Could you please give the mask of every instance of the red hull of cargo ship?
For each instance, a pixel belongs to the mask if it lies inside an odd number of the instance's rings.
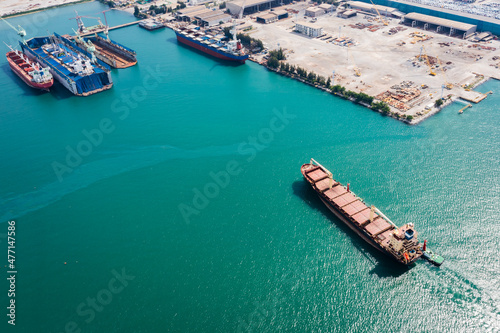
[[[238,60],[227,56],[225,56],[210,49],[199,45],[178,35],[177,36],[177,40],[182,43],[189,46],[208,54],[217,58],[229,61],[238,62],[244,64],[246,60],[246,59],[242,60]]]
[[[33,70],[33,67],[21,58],[16,52],[10,51],[6,55],[8,61],[11,68],[14,73],[18,76],[29,86],[36,89],[39,89],[48,91],[51,86],[52,86],[54,81],[53,78],[49,81],[41,83],[33,82],[31,76],[27,73]]]

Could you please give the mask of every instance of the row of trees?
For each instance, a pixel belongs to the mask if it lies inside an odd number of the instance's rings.
[[[260,51],[264,48],[263,43],[261,40],[253,38],[246,34],[240,33],[237,34],[237,39],[239,39],[244,46],[251,51],[256,50]]]
[[[168,12],[172,12],[172,10],[170,6],[167,10],[167,8],[165,4],[164,4],[160,6],[152,5],[149,7],[149,11],[152,15],[152,13],[159,14],[164,14]]]
[[[352,100],[358,103],[363,103],[369,105],[373,110],[378,111],[386,115],[390,113],[390,108],[384,101],[374,102],[374,97],[362,92],[358,93],[350,90],[346,90],[346,88],[340,85],[331,85],[331,81],[330,77],[326,78],[313,72],[309,72],[301,67],[288,64],[284,62],[280,63],[276,56],[278,51],[270,51],[271,56],[268,61],[268,66],[274,69],[279,69],[281,72],[289,74],[292,76],[297,76],[309,83],[327,88],[334,94],[338,95],[346,99]],[[414,118],[410,116],[411,118],[405,117],[409,120]]]

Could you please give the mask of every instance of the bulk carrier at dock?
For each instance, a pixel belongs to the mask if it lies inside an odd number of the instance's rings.
[[[179,27],[181,28],[174,28],[174,31],[179,42],[189,46],[214,57],[224,60],[242,63],[242,64],[250,57],[245,52],[240,41],[235,39],[236,33],[234,27],[231,32],[233,35],[233,39],[229,40],[223,34],[215,35],[210,34],[209,32],[199,27],[193,28]]]
[[[414,227],[413,223],[408,223],[399,228],[374,206],[368,207],[363,200],[350,191],[349,183],[346,187],[333,179],[332,173],[313,159],[309,163],[302,165],[301,172],[306,181],[311,185],[327,208],[331,211],[352,230],[368,243],[378,250],[400,263],[409,266],[422,256],[436,265],[440,265],[445,260],[426,249],[426,241],[422,245],[417,238],[418,234]],[[429,255],[430,252],[435,256]]]

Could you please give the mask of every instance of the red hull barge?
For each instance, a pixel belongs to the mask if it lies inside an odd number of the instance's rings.
[[[49,72],[42,69],[39,64],[32,64],[26,61],[22,53],[18,51],[9,51],[6,55],[9,65],[13,72],[18,76],[29,86],[33,88],[38,89],[49,91],[49,88],[53,85],[54,81],[52,76]]]
[[[301,171],[305,179],[312,187],[326,206],[341,220],[351,229],[363,239],[378,250],[404,265],[409,265],[422,256],[423,252],[422,247],[417,239],[417,233],[414,228],[413,223],[407,223],[403,227],[399,228],[393,223],[381,212],[373,206],[369,207],[358,197],[350,191],[349,185],[346,187],[333,179],[331,172],[313,159],[309,163],[302,165]]]

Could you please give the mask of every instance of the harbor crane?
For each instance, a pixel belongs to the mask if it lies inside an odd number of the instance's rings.
[[[109,34],[109,27],[106,16],[106,12],[112,10],[112,8],[105,10],[101,12],[104,16],[105,22],[104,34],[105,34],[107,40],[110,41]]]
[[[86,51],[90,53],[91,55],[91,61],[92,63],[96,63],[97,60],[94,53],[96,50],[95,46],[94,45],[90,40],[86,41],[85,40],[82,36],[80,36],[79,32],[73,29],[76,35],[76,39],[84,45],[86,49]]]
[[[102,27],[104,26],[101,21],[100,18],[96,17],[86,16],[78,15],[78,13],[75,9],[76,16],[68,19],[72,20],[70,19],[75,19],[77,22],[78,27],[78,31],[81,33],[84,33],[86,29],[86,28],[83,22],[82,18],[88,18],[97,19],[98,21],[98,26]]]
[[[0,19],[1,19],[14,30],[15,30],[17,34],[21,37],[23,45],[24,44],[26,44],[25,40],[26,32],[24,28],[22,28],[19,24],[17,28],[15,27],[6,20],[0,17]]]
[[[354,69],[353,67],[356,76],[361,76],[361,72],[359,68],[357,67],[355,63],[354,58],[351,51],[350,52],[350,48],[348,45],[347,49],[348,53],[348,59],[350,58],[352,63],[354,67]]]
[[[421,53],[419,57],[421,61],[422,59],[422,52],[424,56],[427,64],[430,70],[429,75],[434,76],[436,75],[431,64],[428,56],[424,46],[422,45],[421,49]]]
[[[451,90],[453,88],[453,84],[449,83],[447,80],[447,79],[444,68],[442,65],[442,64],[438,57],[436,55],[436,58],[442,72],[444,80],[444,87],[449,90]]]
[[[373,7],[376,11],[378,15],[378,21],[382,23],[383,25],[387,26],[388,24],[389,23],[385,20],[384,20],[382,16],[373,2],[373,1],[370,0],[370,3],[371,1]]]

